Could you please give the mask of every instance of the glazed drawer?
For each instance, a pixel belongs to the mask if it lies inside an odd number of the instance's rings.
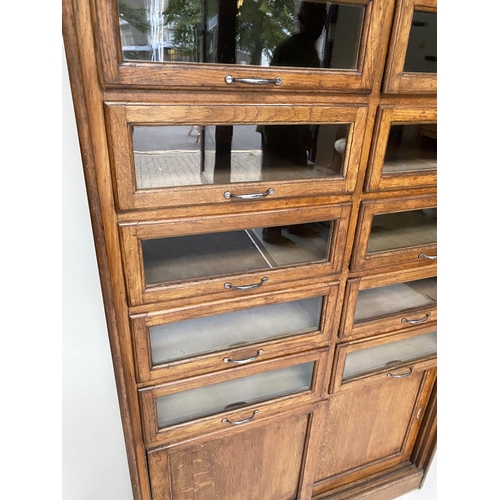
[[[415,369],[436,366],[437,346],[437,336],[436,325],[433,324],[406,332],[379,338],[336,345],[336,350],[334,374],[332,381],[332,391],[347,389],[354,384],[361,383],[368,378],[405,378],[411,375]]]
[[[370,270],[392,266],[418,267],[432,264],[437,258],[437,199],[435,195],[428,195],[411,198],[366,200],[362,201],[359,216],[354,249],[351,258],[351,271]]]
[[[343,205],[310,207],[299,210],[277,210],[273,212],[238,215],[214,216],[192,219],[180,219],[161,222],[121,224],[120,229],[122,239],[130,305],[211,294],[217,294],[217,298],[229,299],[240,295],[269,290],[286,282],[312,277],[331,276],[341,271],[350,204]]]
[[[339,334],[339,338],[348,340],[377,335],[394,331],[411,328],[426,323],[437,322],[437,281],[435,268],[426,268],[413,271],[361,277],[348,279]]]
[[[108,104],[106,109],[110,132],[110,140],[118,206],[120,210],[194,205],[219,204],[232,208],[236,205],[249,204],[264,208],[271,201],[292,197],[330,194],[354,191],[360,159],[367,109],[366,105],[320,105],[300,104],[288,105],[220,104],[157,104]]]
[[[326,388],[324,378],[328,348],[237,368],[230,372],[216,373],[146,388],[139,390],[142,412],[144,438],[147,445],[164,442],[172,442],[208,432],[216,432],[223,429],[269,416],[301,404],[318,400]]]
[[[280,292],[259,294],[248,298],[242,298],[221,302],[211,302],[167,310],[151,311],[130,316],[135,348],[138,382],[145,383],[160,381],[164,382],[211,372],[230,370],[239,366],[258,363],[281,356],[328,345],[334,328],[335,310],[338,291],[338,282],[286,289]]]

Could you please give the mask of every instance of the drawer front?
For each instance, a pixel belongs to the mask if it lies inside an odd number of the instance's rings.
[[[247,104],[233,105],[215,103],[208,105],[197,104],[187,105],[108,105],[107,110],[114,171],[119,210],[206,204],[222,204],[231,206],[251,203],[263,207],[271,200],[300,196],[349,192],[354,190],[357,176],[367,112],[366,106],[254,105]]]
[[[411,376],[415,370],[422,368],[426,369],[436,365],[437,347],[437,338],[436,323],[410,331],[370,340],[352,342],[337,345],[334,366],[334,374],[332,380],[332,391],[344,390],[363,384],[372,379],[397,378],[405,378]]]
[[[170,443],[200,434],[215,432],[268,416],[303,403],[312,403],[318,400],[326,389],[324,381],[326,360],[328,348],[244,367],[236,368],[229,373],[217,373],[139,390],[142,411],[144,438],[148,445],[161,442]]]
[[[209,303],[166,311],[155,311],[131,316],[131,322],[136,354],[136,366],[139,382],[146,383],[153,381],[165,382],[216,371],[229,370],[244,365],[258,363],[281,356],[328,345],[334,328],[335,310],[338,291],[338,282],[290,289],[277,293],[256,295],[248,299]]]
[[[102,79],[106,86],[121,85],[161,88],[182,88],[191,90],[212,89],[242,91],[284,92],[298,90],[370,90],[383,42],[389,34],[394,5],[393,1],[371,0],[348,0],[320,5],[307,4],[297,11],[295,2],[287,1],[278,6],[269,3],[247,4],[227,1],[209,2],[193,1],[187,14],[184,7],[165,2],[126,1],[94,0],[95,7],[99,13],[95,18],[95,31]]]
[[[391,266],[405,266],[414,267],[432,265],[437,260],[437,200],[436,195],[404,199],[391,199],[372,201],[363,201],[361,205],[354,249],[351,259],[351,271],[369,270]]]
[[[258,291],[271,291],[272,287],[311,276],[328,276],[341,271],[350,204],[324,207],[305,208],[301,210],[278,210],[271,213],[263,213],[176,220],[165,222],[121,225],[121,231],[130,304],[135,305],[185,297],[218,293],[217,298],[230,298]]]
[[[437,90],[437,0],[398,0],[396,9],[383,86],[383,91],[388,94],[435,94]]]
[[[348,279],[347,283],[339,336],[343,339],[354,339],[414,328],[419,326],[437,321],[437,281],[435,269],[426,269],[403,273],[392,273],[370,277]]]
[[[437,185],[437,110],[435,106],[423,107],[412,107],[387,105],[379,107],[377,116],[375,133],[369,163],[365,189],[368,191]]]

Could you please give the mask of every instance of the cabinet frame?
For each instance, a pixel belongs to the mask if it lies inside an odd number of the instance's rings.
[[[342,0],[338,3],[353,5],[362,5],[366,6],[358,57],[358,68],[354,70],[331,70],[308,68],[269,67],[204,63],[159,63],[124,61],[122,57],[118,13],[113,0],[91,0],[100,75],[103,86],[109,88],[119,86],[132,86],[140,88],[207,90],[215,89],[238,92],[252,91],[256,90],[256,86],[235,83],[230,86],[224,81],[227,74],[236,78],[256,78],[273,79],[279,75],[284,80],[280,86],[270,85],[258,90],[267,93],[280,93],[294,91],[320,91],[369,92],[374,82],[376,68],[383,48],[382,41],[388,39],[394,6],[394,0]]]
[[[209,216],[193,219],[180,219],[161,222],[138,224],[121,224],[120,229],[124,254],[124,261],[130,306],[192,296],[219,293],[221,297],[231,298],[235,293],[244,294],[251,294],[252,290],[243,292],[239,290],[225,289],[224,284],[229,281],[236,281],[238,286],[260,282],[263,277],[269,277],[269,280],[260,291],[271,288],[270,286],[288,281],[293,281],[310,276],[314,272],[316,276],[330,276],[341,272],[345,242],[351,208],[350,204],[341,204],[334,206],[320,206],[295,210],[279,210],[248,214],[229,214],[224,217],[224,225],[220,226],[221,216]],[[263,227],[312,222],[318,221],[333,221],[333,228],[330,233],[330,240],[325,262],[302,264],[229,275],[210,278],[202,278],[146,287],[142,263],[141,239],[148,239],[209,233],[222,226],[225,231],[246,229],[256,227]]]
[[[413,171],[389,174],[383,174],[384,161],[391,125],[402,125],[436,123],[437,119],[437,107],[415,107],[396,105],[383,105],[378,108],[372,148],[368,164],[365,185],[365,191],[374,191],[391,189],[432,186],[437,186],[437,169],[428,170],[421,173]]]
[[[245,297],[231,301],[208,302],[203,304],[161,311],[152,311],[146,314],[131,315],[131,329],[135,348],[136,368],[138,382],[146,384],[171,381],[217,371],[230,371],[238,365],[223,362],[225,357],[238,360],[254,355],[261,348],[264,352],[250,364],[258,363],[284,355],[295,354],[306,350],[329,346],[337,319],[334,314],[337,300],[339,283],[333,282],[257,295],[250,298]],[[166,362],[153,367],[149,333],[148,328],[153,326],[181,321],[187,319],[198,318],[240,310],[310,298],[323,296],[323,301],[320,313],[320,322],[317,330],[299,334],[294,334],[274,339],[258,341],[238,347],[228,347],[183,359]]]
[[[403,71],[410,33],[413,14],[415,10],[433,13],[437,13],[437,0],[399,0],[395,9],[394,24],[393,31],[391,36],[382,91],[387,94],[435,94],[437,91],[437,74],[433,73],[412,73]]]
[[[416,318],[425,317],[426,314],[431,313],[425,323],[437,322],[437,306],[428,306],[410,309],[397,313],[391,314],[376,318],[364,320],[356,324],[354,318],[359,291],[400,283],[435,277],[438,269],[434,266],[426,268],[400,272],[365,276],[357,278],[351,278],[347,280],[338,337],[342,340],[351,340],[375,336],[400,330],[406,330],[420,327],[400,322],[402,318],[410,314]]]
[[[167,444],[201,435],[210,432],[222,431],[232,427],[230,423],[221,422],[225,418],[232,422],[252,418],[248,421],[257,421],[264,417],[273,415],[300,405],[319,401],[326,392],[326,376],[328,348],[315,350],[266,361],[253,365],[236,367],[230,372],[217,372],[150,387],[139,389],[139,397],[141,405],[141,414],[144,440],[148,447],[163,443]],[[163,396],[239,378],[301,364],[309,362],[315,362],[312,377],[311,386],[309,390],[285,396],[281,396],[258,403],[254,403],[238,409],[228,410],[176,424],[159,429],[155,400]],[[257,409],[258,415],[254,414]]]
[[[159,104],[135,104],[119,105],[107,102],[106,109],[110,133],[110,144],[116,188],[117,207],[122,210],[220,203],[228,205],[242,204],[242,200],[226,199],[223,194],[228,191],[239,194],[264,193],[272,186],[274,193],[271,197],[250,201],[254,206],[265,206],[266,200],[303,196],[349,192],[354,191],[362,150],[364,129],[367,116],[367,106],[320,105],[316,106],[295,104],[291,105],[219,104],[206,105],[202,104],[171,105]],[[338,177],[307,178],[292,180],[280,180],[165,187],[137,189],[136,185],[131,127],[145,125],[207,126],[226,125],[257,125],[264,124],[350,124],[342,175]]]
[[[437,204],[437,195],[426,195],[412,198],[401,198],[366,200],[361,202],[355,240],[355,244],[352,252],[350,270],[355,271],[366,271],[391,266],[400,266],[421,267],[431,265],[435,259],[437,250],[437,243],[404,247],[383,251],[375,252],[371,255],[367,255],[369,239],[374,216],[379,215],[430,208],[435,208]],[[423,255],[432,258],[419,257]]]

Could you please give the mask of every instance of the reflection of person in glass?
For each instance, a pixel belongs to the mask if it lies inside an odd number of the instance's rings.
[[[262,180],[267,180],[293,178],[302,178],[306,176],[303,169],[308,168],[310,155],[314,147],[314,141],[313,128],[308,125],[267,125],[256,128],[262,134]],[[320,68],[320,60],[315,45],[323,30],[327,16],[326,5],[321,3],[302,2],[298,12],[299,31],[277,46],[271,61],[271,66],[280,66]],[[270,243],[286,245],[293,244],[291,240],[281,234],[282,226],[273,228],[264,228],[263,233],[264,240]],[[287,226],[288,233],[308,237],[320,236],[317,231],[305,225]]]

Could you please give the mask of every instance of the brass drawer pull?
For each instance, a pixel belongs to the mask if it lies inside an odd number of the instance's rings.
[[[232,285],[231,283],[227,282],[224,284],[224,288],[228,289],[243,290],[247,290],[257,288],[261,286],[266,282],[268,281],[268,277],[263,277],[261,281],[259,283],[255,284],[239,286]]]
[[[387,377],[400,378],[404,378],[410,376],[414,369],[414,366],[411,366],[408,373],[402,374],[395,374],[389,373],[388,372]]]
[[[261,85],[274,84],[278,86],[282,84],[282,78],[278,76],[272,79],[248,78],[235,78],[230,75],[225,76],[225,81],[228,85],[234,82],[244,83],[254,85]]]
[[[240,199],[253,199],[265,197],[271,195],[273,195],[275,192],[273,188],[269,188],[266,192],[262,193],[246,194],[240,195],[236,195],[228,191],[224,193],[224,198],[227,199],[235,198]]]
[[[256,359],[265,352],[263,351],[265,350],[260,349],[255,356],[241,360],[233,360],[227,357],[223,359],[224,364],[225,363],[231,363],[239,365],[248,363]]]
[[[252,415],[248,418],[242,420],[236,421],[231,421],[226,418],[224,418],[220,421],[223,423],[228,423],[232,425],[240,425],[247,422],[251,421],[254,417],[255,415],[259,413],[259,410],[255,410]]]
[[[430,256],[422,253],[418,255],[419,260],[420,259],[424,259],[435,260],[437,259],[437,255],[433,256]]]
[[[428,320],[428,319],[431,315],[431,312],[427,312],[429,313],[426,313],[425,317],[423,318],[412,320],[405,318],[404,318],[400,321],[403,323],[415,324],[419,324],[424,322]]]

